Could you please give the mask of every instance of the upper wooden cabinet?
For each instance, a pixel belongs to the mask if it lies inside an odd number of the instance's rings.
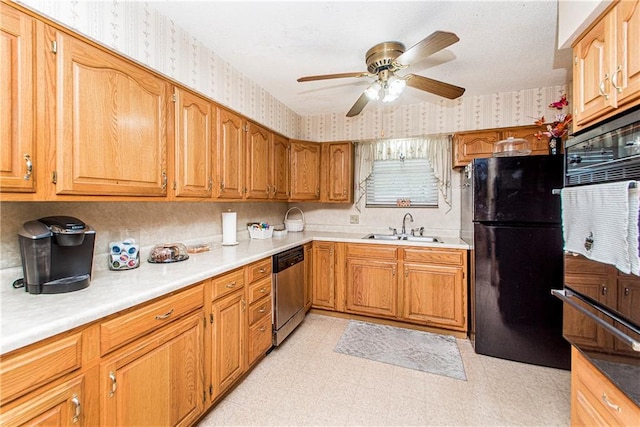
[[[219,187],[218,194],[218,198],[233,199],[242,199],[244,194],[244,149],[245,121],[241,116],[222,108],[218,108],[218,120],[217,157],[217,167]]]
[[[35,137],[36,133],[35,76],[36,71],[34,55],[35,33],[35,20],[28,16],[0,2],[0,90],[2,94],[0,98],[0,192],[35,192],[36,188],[34,165],[36,155]]]
[[[273,143],[271,153],[271,193],[270,198],[274,200],[283,201],[288,200],[289,196],[290,169],[289,158],[289,140],[281,135],[273,134]]]
[[[353,201],[353,157],[354,148],[352,142],[332,142],[322,144],[321,179],[321,201],[332,203],[347,203]]]
[[[213,189],[213,154],[216,119],[216,108],[211,102],[190,92],[176,87],[174,92],[175,112],[174,167],[174,193],[176,197],[188,197],[211,198]]]
[[[640,104],[640,4],[638,0],[619,1],[595,23],[573,46],[573,96],[574,110],[573,131],[575,132],[592,125],[603,119]]]
[[[166,161],[167,155],[167,114],[170,86],[168,82],[144,69],[103,50],[60,31],[50,30],[49,56],[55,68],[55,94],[50,95],[55,101],[56,194],[146,196],[165,196],[167,187]]]
[[[291,187],[290,200],[295,201],[308,201],[320,199],[320,169],[321,147],[319,143],[304,141],[290,141],[290,158],[291,166],[290,185]]]
[[[534,126],[526,126],[502,128],[489,129],[473,131],[460,132],[453,135],[453,167],[462,167],[467,165],[475,158],[484,158],[491,157],[494,152],[494,147],[496,143],[510,137],[526,139],[532,152],[531,155],[544,155],[549,154],[548,143],[548,138],[543,138],[539,140],[535,135],[538,131],[544,130],[542,126]]]
[[[269,199],[271,190],[270,177],[271,168],[272,134],[264,128],[250,121],[248,125],[246,149],[246,167],[245,172],[246,188],[245,197],[248,199]]]

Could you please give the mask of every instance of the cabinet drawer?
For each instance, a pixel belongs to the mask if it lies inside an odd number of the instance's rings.
[[[571,253],[565,253],[564,259],[565,261],[565,273],[590,274],[606,274],[608,269],[606,264],[596,262],[579,255]]]
[[[193,288],[163,299],[157,302],[135,310],[111,320],[104,322],[100,325],[100,344],[101,356],[151,331],[163,326],[203,305],[203,286],[199,285]]]
[[[590,407],[604,419],[613,418],[616,424],[628,426],[637,425],[640,418],[640,409],[588,361],[582,355],[579,351],[574,348],[572,350],[573,359],[572,374],[572,382],[574,385],[577,397],[582,400],[581,404],[586,407]],[[579,402],[571,402],[574,404]]]
[[[249,334],[249,364],[251,364],[267,351],[272,346],[272,330],[271,317],[269,316],[261,320],[261,321],[250,327]]]
[[[264,317],[269,317],[271,320],[272,304],[272,299],[270,296],[257,302],[250,306],[249,311],[249,325],[252,325],[256,322]]]
[[[213,296],[212,295],[213,300],[228,294],[244,286],[244,273],[243,269],[240,269],[218,276],[212,280]]]
[[[251,304],[256,301],[266,296],[271,294],[272,284],[271,278],[270,276],[260,281],[249,286],[248,293],[248,303]]]
[[[463,265],[464,263],[464,259],[465,251],[424,248],[411,248],[407,249],[403,249],[404,253],[404,261],[434,264]]]
[[[380,260],[396,260],[397,256],[397,249],[395,246],[379,245],[355,244],[349,244],[347,247],[347,257],[357,257]]]
[[[267,258],[247,266],[247,283],[251,283],[258,280],[271,275],[272,271],[272,258]]]
[[[3,404],[19,396],[81,367],[82,343],[82,333],[77,333],[66,337],[57,339],[49,344],[30,346],[27,351],[21,351],[9,357],[3,357],[0,361],[1,404]]]

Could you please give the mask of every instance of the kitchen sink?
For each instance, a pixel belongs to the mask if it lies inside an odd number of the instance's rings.
[[[433,243],[441,243],[443,242],[436,237],[430,236],[397,235],[374,234],[369,234],[362,238],[364,239],[383,240],[391,241],[395,241],[399,240],[420,242]]]

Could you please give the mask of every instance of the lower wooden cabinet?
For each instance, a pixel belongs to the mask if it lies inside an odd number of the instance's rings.
[[[318,308],[334,310],[336,302],[335,297],[335,243],[331,242],[313,242],[313,281],[312,306]]]
[[[211,400],[214,400],[235,383],[235,381],[243,375],[246,370],[245,354],[246,318],[246,303],[244,289],[240,289],[220,299],[213,302],[211,319],[212,323],[212,357],[210,361],[212,377],[212,383],[209,391]]]
[[[346,266],[345,295],[345,311],[359,314],[388,317],[396,317],[398,304],[397,262],[395,258],[395,250],[393,250],[393,261],[385,260],[347,257]],[[363,256],[364,252],[358,255]]]
[[[313,285],[313,249],[311,243],[304,244],[304,255],[305,283],[304,300],[305,310],[308,311],[310,310],[312,305]]]
[[[577,426],[635,426],[640,425],[640,408],[626,396],[594,366],[574,347],[572,347],[571,394],[571,424]]]
[[[200,310],[126,347],[100,364],[101,424],[126,426],[145,425],[185,426],[193,423],[202,412],[204,405],[203,376],[204,315]]]
[[[39,392],[37,396],[20,405],[14,407],[8,410],[3,409],[0,415],[0,425],[7,427],[18,426],[75,426],[90,425],[85,420],[83,406],[87,403],[84,399],[84,376],[78,376],[48,390]]]

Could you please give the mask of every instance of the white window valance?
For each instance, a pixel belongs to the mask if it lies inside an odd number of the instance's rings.
[[[357,189],[356,208],[360,211],[361,202],[366,193],[366,182],[371,174],[374,160],[395,160],[425,158],[430,162],[437,180],[439,189],[446,204],[451,208],[451,135],[433,135],[429,136],[410,138],[381,140],[358,142],[356,146],[356,173]]]

